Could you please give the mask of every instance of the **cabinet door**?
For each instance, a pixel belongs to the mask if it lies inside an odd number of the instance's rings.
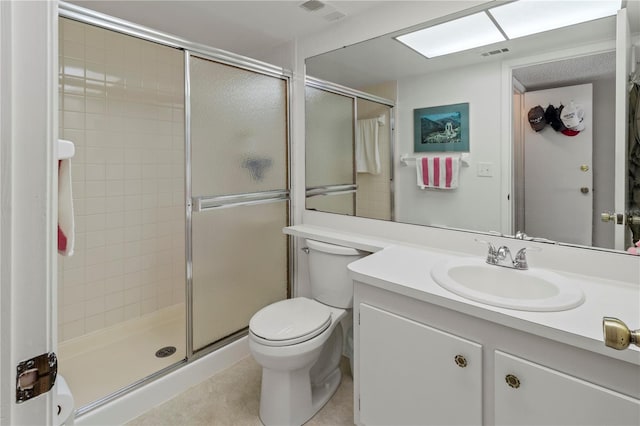
[[[594,425],[623,426],[640,424],[640,400],[635,399],[582,380],[496,350],[495,355],[495,425],[515,426],[520,425],[581,425]],[[506,375],[510,375],[511,387],[507,382]]]
[[[359,366],[360,422],[367,425],[478,425],[482,423],[482,391],[481,386],[482,346],[400,316],[360,303],[360,337],[358,354]],[[455,362],[458,355],[462,356],[466,362],[466,366],[460,366]],[[463,359],[457,361],[463,364]]]

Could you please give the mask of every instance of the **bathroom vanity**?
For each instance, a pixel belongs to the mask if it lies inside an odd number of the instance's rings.
[[[578,283],[585,295],[584,303],[572,309],[553,312],[535,312],[494,307],[459,296],[443,288],[431,278],[430,269],[462,256],[444,252],[397,245],[388,247],[348,266],[354,281],[354,391],[355,423],[366,425],[410,424],[511,425],[640,425],[640,351],[636,348],[619,351],[604,346],[602,335],[602,317],[611,315],[637,322],[640,310],[640,291],[637,285],[591,277],[560,273],[566,278]]]

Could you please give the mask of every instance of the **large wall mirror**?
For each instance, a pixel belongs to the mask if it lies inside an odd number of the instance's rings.
[[[640,136],[636,120],[630,124],[629,113],[637,110],[640,51],[640,2],[622,2],[622,10],[606,17],[525,36],[509,37],[501,27],[504,41],[428,58],[397,40],[402,35],[477,14],[492,16],[492,8],[514,2],[492,2],[457,14],[306,59],[307,86],[306,101],[306,149],[307,209],[416,224],[479,232],[523,236],[543,241],[623,252],[640,238]],[[454,136],[466,127],[467,136],[461,145],[446,142],[443,135]],[[571,126],[567,125],[571,116],[579,120]],[[434,183],[434,167],[441,179]],[[454,186],[448,187],[451,173]],[[432,186],[424,184],[430,176]]]

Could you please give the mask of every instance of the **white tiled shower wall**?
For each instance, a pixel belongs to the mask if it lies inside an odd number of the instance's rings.
[[[63,341],[184,301],[185,287],[184,158],[184,84],[183,55],[181,51],[70,20],[61,18],[59,28],[60,106],[60,137],[75,142],[76,154],[72,161],[72,185],[75,215],[75,254],[70,257],[59,256],[59,339]]]

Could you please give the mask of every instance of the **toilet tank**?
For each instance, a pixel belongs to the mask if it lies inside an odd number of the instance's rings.
[[[312,298],[327,305],[340,308],[351,308],[353,304],[353,282],[348,273],[347,265],[352,262],[369,254],[369,253],[352,248],[311,240],[306,240],[308,250],[308,263],[310,278],[310,285]]]

